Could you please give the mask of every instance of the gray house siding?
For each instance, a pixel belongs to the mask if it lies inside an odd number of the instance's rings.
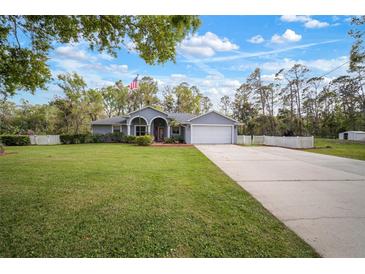
[[[185,128],[185,138],[184,136],[185,140],[185,143],[190,144],[191,142],[191,132],[190,125],[186,125]]]
[[[128,131],[127,133],[127,126],[125,125],[123,125],[121,126],[122,132],[124,135],[127,135]]]
[[[93,134],[105,134],[112,133],[112,126],[110,125],[93,125],[92,128]]]
[[[209,112],[211,113],[208,113],[192,120],[191,123],[192,124],[227,124],[232,125],[236,122],[214,112]]]
[[[136,120],[138,120],[138,118],[136,119],[135,118],[140,116],[146,119],[148,124],[150,125],[153,119],[159,117],[161,117],[167,119],[167,115],[163,113],[158,111],[151,108],[146,108],[139,111],[131,114],[127,121],[128,125],[133,119]]]

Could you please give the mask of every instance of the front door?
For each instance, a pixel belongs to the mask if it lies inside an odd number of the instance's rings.
[[[157,141],[160,142],[162,142],[164,139],[164,128],[162,127],[158,127]]]

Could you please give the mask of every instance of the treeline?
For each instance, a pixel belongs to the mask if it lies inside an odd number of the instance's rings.
[[[352,70],[351,74],[337,77],[329,82],[323,77],[310,77],[310,71],[305,65],[296,64],[288,70],[282,69],[274,76],[272,81],[263,81],[260,69],[258,68],[248,76],[246,81],[237,89],[233,98],[227,96],[221,97],[221,107],[222,111],[243,123],[240,132],[245,134],[272,135],[311,135],[325,137],[336,137],[339,132],[347,130],[365,130],[365,107],[364,78],[361,70]]]
[[[100,89],[90,89],[82,77],[75,73],[58,75],[58,85],[63,92],[63,96],[57,97],[47,104],[39,105],[33,105],[26,101],[19,105],[6,100],[0,101],[0,134],[77,134],[90,132],[90,123],[95,120],[104,118],[124,115],[145,106],[150,105],[167,112],[185,112],[199,114],[208,111],[212,106],[210,99],[202,94],[198,88],[185,82],[173,87],[167,86],[163,90],[159,90],[157,82],[153,78],[146,76],[140,80],[138,89],[131,90],[119,80],[113,85],[107,86]]]
[[[329,82],[323,77],[310,77],[310,71],[305,65],[296,64],[288,70],[283,69],[276,73],[272,81],[264,81],[259,68],[255,69],[234,93],[233,97],[223,96],[220,102],[220,111],[224,114],[232,117],[243,124],[239,128],[239,134],[272,135],[311,135],[325,137],[336,137],[339,132],[347,130],[365,130],[365,97],[362,73],[351,74],[338,77]],[[89,89],[82,77],[77,74],[62,74],[58,76],[58,86],[62,89],[64,96],[56,98],[47,104],[41,105],[32,105],[25,101],[18,106],[9,101],[0,102],[0,134],[77,134],[90,132],[90,122],[102,118],[124,115],[145,106],[150,105],[167,112],[184,112],[198,114],[209,111],[212,107],[211,100],[202,94],[198,88],[185,82],[173,87],[169,86],[160,91],[157,82],[152,78],[147,76],[140,79],[138,89],[132,91],[120,81],[100,89]]]

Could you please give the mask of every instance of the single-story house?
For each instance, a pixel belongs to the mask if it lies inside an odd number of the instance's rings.
[[[91,126],[93,134],[105,134],[115,132],[122,132],[127,135],[141,136],[147,134],[153,135],[156,142],[162,142],[165,137],[178,136],[187,144],[227,144],[236,143],[237,137],[237,126],[239,123],[233,119],[215,111],[211,111],[201,115],[195,115],[187,113],[176,113],[164,112],[152,107],[148,106],[130,113],[126,115],[93,121]]]
[[[347,132],[343,132],[339,133],[339,139],[344,140],[362,141],[365,141],[365,132],[363,131],[345,131]]]

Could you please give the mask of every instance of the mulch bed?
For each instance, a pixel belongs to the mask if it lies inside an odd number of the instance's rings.
[[[194,145],[190,144],[170,144],[158,143],[154,143],[150,146],[159,147],[191,147]]]

